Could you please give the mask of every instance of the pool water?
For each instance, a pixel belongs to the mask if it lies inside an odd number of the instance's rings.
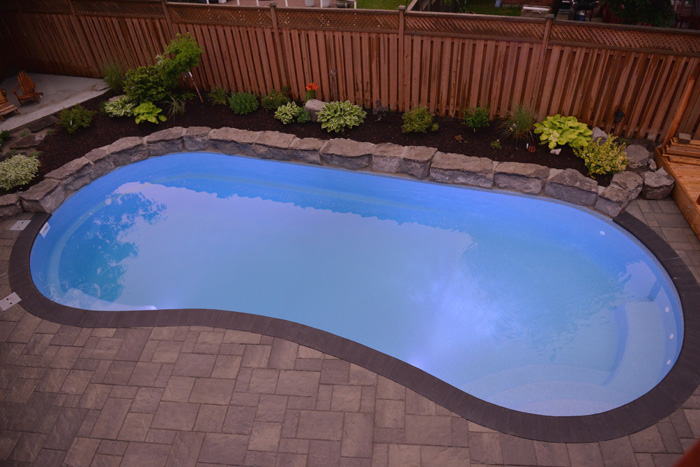
[[[476,397],[510,409],[542,415],[584,415],[603,412],[625,404],[648,392],[663,379],[678,358],[683,338],[683,319],[675,289],[661,266],[642,245],[607,219],[560,202],[506,193],[462,188],[376,175],[216,154],[186,153],[151,159],[115,170],[74,194],[55,212],[34,243],[30,267],[37,288],[47,297],[64,305],[91,310],[206,308],[238,311],[294,321],[347,338],[404,361]]]

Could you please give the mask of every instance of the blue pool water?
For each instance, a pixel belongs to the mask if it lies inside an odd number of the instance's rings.
[[[118,169],[75,193],[57,210],[37,238],[31,254],[31,273],[40,292],[58,303],[91,310],[206,308],[240,311],[294,321],[339,335],[403,360],[481,399],[515,410],[544,415],[584,415],[602,412],[625,404],[648,392],[665,376],[677,359],[683,339],[682,314],[674,287],[655,259],[635,240],[606,219],[562,203],[504,193],[467,189],[346,171],[213,154],[189,153],[151,159]]]

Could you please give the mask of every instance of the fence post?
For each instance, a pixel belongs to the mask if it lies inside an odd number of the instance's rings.
[[[398,47],[398,55],[399,53],[398,62],[398,106],[397,110],[402,110],[405,96],[404,91],[404,43],[405,21],[405,12],[406,8],[404,4],[398,7],[399,13]]]
[[[541,49],[538,61],[536,76],[534,83],[534,88],[532,93],[531,102],[528,103],[531,109],[535,109],[537,107],[535,104],[540,101],[541,97],[539,90],[541,83],[542,77],[544,74],[544,63],[549,43],[552,25],[554,18],[554,14],[547,14],[545,22]]]
[[[98,75],[100,72],[100,67],[97,62],[96,58],[92,52],[92,48],[88,47],[84,32],[79,22],[73,5],[72,0],[68,0],[68,2],[71,12],[70,16],[72,25],[76,33],[80,46],[85,53],[89,61],[94,68],[95,71]]]
[[[174,29],[171,20],[168,8],[167,7],[166,0],[161,0],[163,10],[166,22],[167,27],[171,37],[172,40],[176,37]]]
[[[276,53],[278,57],[278,63],[281,67],[281,81],[284,83],[283,86],[290,84],[287,62],[281,46],[282,41],[281,41],[276,12],[276,3],[270,3],[270,9],[273,31],[273,35]]]

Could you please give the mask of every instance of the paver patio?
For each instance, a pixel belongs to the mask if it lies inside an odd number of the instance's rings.
[[[193,326],[153,328],[91,329],[56,324],[28,314],[19,303],[0,314],[0,464],[11,466],[188,466],[240,465],[281,466],[457,466],[474,465],[611,466],[670,466],[700,438],[700,395],[698,391],[673,414],[641,432],[618,439],[596,443],[568,444],[538,442],[499,433],[466,420],[408,389],[360,367],[289,341],[252,333]],[[664,237],[686,262],[696,278],[700,278],[700,243],[671,199],[660,201],[637,200],[627,209]],[[0,223],[0,298],[9,294],[8,261],[17,233],[8,229],[22,216]]]

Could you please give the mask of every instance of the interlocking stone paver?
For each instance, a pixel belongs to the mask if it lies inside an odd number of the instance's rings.
[[[450,447],[424,446],[421,449],[421,467],[459,467],[469,465],[470,460],[468,448]]]
[[[34,462],[47,436],[45,434],[27,433],[21,433],[9,457],[9,460],[20,462]]]
[[[189,401],[193,403],[213,404],[224,405],[228,404],[232,394],[234,386],[234,381],[224,379],[202,378],[198,378],[195,382],[194,386],[190,395]]]
[[[569,459],[567,448],[565,444],[535,441],[534,446],[537,465],[559,467],[567,467],[571,465]]]
[[[64,458],[66,457],[67,451],[47,449],[43,447],[40,451],[34,462],[35,465],[40,466],[45,466],[49,467],[56,466],[56,467],[64,465]]]
[[[486,433],[474,432],[470,434],[470,455],[472,463],[495,464],[503,464],[503,457],[501,447],[501,435],[498,433]]]
[[[261,394],[258,403],[255,419],[259,421],[278,422],[283,422],[287,406],[287,396],[272,395],[266,394]]]
[[[225,433],[248,435],[251,431],[255,417],[256,407],[238,406],[230,406],[227,411],[222,430]]]
[[[289,370],[281,370],[279,376],[276,389],[276,394],[299,396],[315,396],[317,392],[320,379],[320,372]]]
[[[77,434],[88,411],[84,409],[64,408],[61,409],[52,429],[43,445],[44,448],[60,450],[68,450]]]
[[[275,339],[273,343],[268,363],[268,368],[281,369],[294,369],[299,345],[290,341],[282,339]]]
[[[324,359],[322,365],[321,372],[320,383],[325,384],[347,384],[349,379],[349,372],[350,364],[346,361],[335,359]]]
[[[377,385],[377,399],[386,399],[405,400],[405,396],[406,392],[405,388],[397,383],[382,376],[379,375]]]
[[[245,436],[229,434],[207,434],[204,439],[199,455],[198,462],[205,463],[209,462],[218,464],[237,465],[244,463],[245,455],[247,450],[248,438]]]
[[[116,439],[122,424],[128,412],[131,402],[129,399],[108,398],[98,417],[91,434],[92,438]]]
[[[256,421],[253,425],[252,430],[248,444],[248,449],[251,450],[273,452],[277,450],[279,443],[281,434],[282,424],[280,423]]]
[[[406,415],[405,419],[406,437],[406,443],[411,444],[420,444],[446,446],[451,445],[451,436],[452,432],[451,417],[447,416],[428,416]]]
[[[61,393],[76,394],[83,394],[87,386],[90,382],[93,376],[93,372],[80,370],[71,370],[67,376],[60,390]]]
[[[120,329],[116,331],[115,336],[119,337],[122,341],[120,348],[114,358],[117,360],[138,361],[145,345],[148,339],[150,333],[150,329],[130,328],[125,329]]]
[[[322,411],[327,411],[331,409],[332,394],[333,388],[329,385],[320,384],[318,390],[316,400],[315,409]]]
[[[216,356],[203,354],[185,354],[181,353],[175,363],[172,374],[176,376],[203,377],[209,377],[211,374],[216,360]]]
[[[332,411],[349,412],[356,412],[360,411],[362,394],[362,388],[358,386],[351,386],[337,385],[332,388],[331,408]]]
[[[155,413],[164,393],[164,389],[158,388],[139,388],[130,408],[130,412],[139,413]]]
[[[655,425],[629,436],[632,447],[635,452],[644,453],[652,453],[665,452],[665,447],[660,433],[657,427]]]
[[[151,427],[157,429],[184,430],[192,430],[196,419],[199,406],[196,404],[169,402],[161,402],[151,423]]]
[[[421,456],[420,451],[421,450],[420,446],[411,445],[391,444],[388,451],[388,467],[420,467]]]
[[[636,459],[628,436],[618,439],[599,442],[601,454],[606,465],[611,466],[627,467],[628,466],[632,467],[636,465]]]
[[[570,461],[572,467],[585,466],[600,466],[604,465],[599,443],[568,443],[567,448]]]
[[[271,352],[271,346],[267,345],[247,345],[243,355],[242,366],[250,368],[267,368],[268,363]]]
[[[141,362],[137,362],[132,373],[128,383],[131,386],[154,386],[161,364],[157,363]]]
[[[182,432],[178,432],[173,443],[167,462],[167,466],[172,467],[185,467],[195,465],[203,443],[205,435],[201,433]]]
[[[215,378],[236,379],[242,362],[242,357],[238,356],[222,355],[217,355],[211,377]]]
[[[99,453],[115,456],[123,456],[128,446],[128,442],[120,441],[106,440],[102,440],[97,451]]]
[[[315,411],[301,411],[297,431],[297,436],[303,438],[321,440],[340,440],[342,435],[343,419],[343,413]]]
[[[124,421],[117,437],[118,440],[127,441],[145,441],[153,416],[152,414],[128,413]]]
[[[340,464],[340,441],[311,440],[309,446],[308,463],[308,467],[320,467]]]
[[[80,438],[75,438],[64,460],[65,466],[76,467],[85,466],[90,464],[100,444],[100,440],[96,439]]]
[[[501,450],[503,458],[503,462],[506,464],[519,465],[535,465],[537,461],[535,453],[534,442],[531,440],[508,435],[501,435]]]
[[[251,374],[247,390],[250,392],[265,394],[271,394],[275,393],[280,372],[274,369],[257,368],[253,368]]]
[[[217,433],[222,432],[223,423],[227,412],[220,406],[208,405],[201,405],[197,417],[194,428],[194,431],[201,432],[206,432]]]
[[[162,445],[146,443],[135,443],[130,443],[119,467],[160,467],[164,466],[170,452],[171,447],[168,445]]]
[[[373,419],[370,414],[358,413],[346,413],[344,417],[343,433],[341,445],[341,456],[348,457],[361,457],[370,458],[372,455],[373,433]]]
[[[193,387],[195,383],[196,379],[192,377],[172,376],[169,379],[162,396],[162,400],[167,401],[175,401],[184,402],[188,401]]]
[[[104,377],[101,381],[95,381],[93,378],[93,382],[101,382],[106,384],[119,385],[123,385],[127,384],[135,367],[136,362],[126,361],[112,361]]]

